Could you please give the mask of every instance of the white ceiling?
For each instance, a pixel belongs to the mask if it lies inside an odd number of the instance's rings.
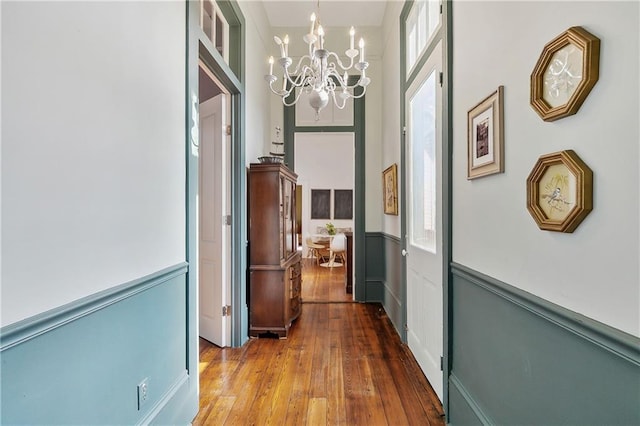
[[[381,26],[387,0],[350,0],[346,1],[336,0],[321,0],[319,6],[321,21],[324,27],[347,27],[352,25],[356,27],[371,26]],[[301,27],[308,26],[310,16],[314,11],[317,15],[317,0],[262,0],[265,10],[272,27]]]

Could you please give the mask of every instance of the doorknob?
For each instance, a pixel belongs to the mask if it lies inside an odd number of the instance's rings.
[[[401,253],[403,257],[406,257],[408,253],[406,249],[402,249]]]

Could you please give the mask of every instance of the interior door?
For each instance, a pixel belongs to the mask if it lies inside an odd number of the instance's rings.
[[[231,293],[231,231],[227,218],[230,212],[230,170],[231,166],[230,155],[230,137],[226,135],[226,121],[227,101],[224,93],[200,104],[199,195],[199,328],[200,336],[221,347],[230,346],[231,328],[231,318],[226,308],[230,305]]]
[[[442,69],[442,47],[439,43],[406,93],[406,129],[405,172],[407,196],[406,274],[407,280],[407,337],[409,346],[430,383],[441,400],[443,396],[443,374],[441,370],[441,358],[443,354],[443,236],[442,213],[443,191],[442,160],[442,90],[439,77]]]

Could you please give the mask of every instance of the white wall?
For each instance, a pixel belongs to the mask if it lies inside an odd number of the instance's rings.
[[[453,260],[548,300],[634,335],[640,335],[639,218],[639,97],[639,4],[635,2],[553,2],[553,8],[549,2],[477,2],[456,1],[453,5],[453,124],[454,128],[453,195]],[[529,105],[529,78],[544,44],[573,25],[581,25],[601,39],[600,78],[577,114],[552,123],[544,123]],[[572,235],[539,230],[526,208],[526,180],[539,155],[572,148],[594,172],[594,209]],[[466,112],[499,86],[505,85],[505,173],[470,181],[466,181]]]
[[[175,264],[185,260],[185,153],[184,93],[185,29],[185,6],[181,2],[2,2],[2,281],[1,322],[3,326]]]
[[[353,229],[353,220],[323,219],[310,219],[311,199],[311,189],[354,189],[354,133],[295,133],[295,161],[298,178],[297,184],[302,186],[302,222],[301,226],[303,243],[307,235],[314,234],[318,226],[323,227],[329,222],[333,223],[335,227],[341,228],[349,227]],[[333,216],[333,192],[331,198],[331,216]],[[306,253],[306,244],[303,245],[305,255]]]
[[[270,118],[271,102],[271,96],[263,76],[269,72],[266,66],[269,54],[266,48],[272,40],[271,30],[261,1],[240,1],[239,5],[245,18],[246,38],[246,60],[245,65],[246,121],[245,131],[246,151],[246,164],[257,163],[259,157],[266,154],[271,140],[270,134],[273,128]]]
[[[380,28],[373,27],[356,28],[356,39],[363,37],[366,43],[366,61],[370,62],[366,73],[371,79],[371,83],[367,88],[365,99],[365,194],[366,204],[365,227],[366,232],[380,231],[382,225],[381,213],[382,206],[381,147],[383,93],[381,55],[382,38],[380,32]],[[280,55],[277,46],[273,41],[273,35],[277,35],[282,38],[287,33],[290,38],[289,54],[293,59],[295,65],[300,56],[307,53],[309,47],[302,40],[303,35],[308,31],[308,27],[302,28],[286,28],[278,27],[272,29],[272,34],[268,46],[268,50],[261,68],[263,75],[268,73],[268,56],[272,55],[276,58]],[[347,59],[343,53],[349,46],[349,28],[327,26],[325,30],[325,48],[340,54],[342,58]],[[283,127],[283,107],[281,98],[269,92],[271,97],[271,129],[277,125]],[[272,129],[271,138],[264,147],[265,152],[269,152],[269,145],[275,134]],[[274,67],[274,74],[280,77],[277,63]],[[268,90],[266,82],[264,82],[265,90]],[[315,10],[311,8],[310,13]]]
[[[399,19],[404,3],[399,1],[389,1],[386,8],[382,31],[384,43],[382,57],[382,83],[385,88],[381,114],[384,119],[382,120],[381,163],[378,171],[381,175],[383,170],[395,162],[398,166],[398,215],[384,215],[382,207],[378,207],[382,220],[382,232],[401,238],[402,194],[400,190],[404,177],[400,168],[401,160],[401,132],[402,126],[400,122],[400,46]]]

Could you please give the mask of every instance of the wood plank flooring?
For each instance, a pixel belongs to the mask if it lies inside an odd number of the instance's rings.
[[[345,290],[345,266],[331,268],[321,267],[317,265],[316,260],[312,258],[308,259],[303,258],[302,263],[302,290],[301,294],[303,302],[349,302],[353,300],[352,294],[347,294]]]
[[[301,315],[291,328],[288,339],[253,338],[241,348],[219,348],[204,340],[200,339],[200,410],[194,421],[194,425],[395,425],[444,425],[442,406],[407,347],[402,343],[380,304],[346,303],[321,277],[337,271],[318,271],[306,266],[303,270],[303,301],[307,297],[315,303],[304,303]],[[331,303],[321,302],[335,298]],[[344,290],[344,280],[339,287]]]

